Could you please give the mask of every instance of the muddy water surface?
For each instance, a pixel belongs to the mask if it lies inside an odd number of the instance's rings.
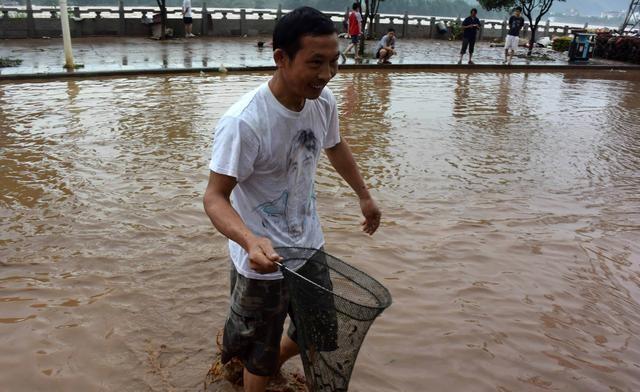
[[[349,142],[384,212],[383,226],[372,239],[358,232],[359,212],[352,193],[323,160],[317,180],[319,209],[327,240],[327,250],[379,278],[391,291],[395,302],[373,326],[361,352],[352,380],[353,391],[640,391],[640,78],[634,73],[556,74],[342,73],[330,84],[339,101],[343,135]],[[220,116],[241,94],[268,79],[266,74],[213,77],[182,76],[8,84],[0,84],[0,384],[12,391],[56,390],[63,391],[183,391],[200,389],[214,353],[215,332],[224,322],[228,297],[226,241],[212,228],[201,208],[213,127]]]

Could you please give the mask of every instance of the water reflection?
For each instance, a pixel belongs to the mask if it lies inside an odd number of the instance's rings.
[[[162,63],[162,68],[168,68],[169,62],[168,58],[169,54],[168,53],[167,46],[163,44],[163,45],[160,46],[160,55]]]
[[[374,183],[380,180],[379,176],[389,169],[388,164],[392,157],[388,151],[389,139],[388,133],[392,127],[387,114],[391,104],[392,85],[389,73],[372,72],[374,73],[355,73],[345,75],[336,91],[337,99],[341,103],[340,108],[341,133],[349,143],[354,153],[364,158],[358,162],[362,168],[366,180]]]
[[[186,43],[183,47],[183,54],[182,56],[184,60],[183,59],[183,64],[185,68],[191,68],[192,66],[192,53],[191,49]]]

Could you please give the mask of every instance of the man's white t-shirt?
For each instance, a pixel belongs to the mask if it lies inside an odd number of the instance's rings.
[[[289,110],[278,101],[269,88],[267,82],[245,95],[224,114],[216,127],[209,167],[211,171],[236,178],[238,182],[231,194],[231,203],[246,225],[255,235],[269,238],[274,246],[292,246],[318,249],[324,245],[324,239],[316,210],[314,183],[316,170],[321,150],[332,147],[340,142],[339,127],[336,100],[329,89],[325,88],[318,99],[306,101],[303,109],[299,112]],[[265,280],[282,279],[280,271],[263,275],[250,268],[247,253],[240,245],[230,240],[229,244],[230,256],[238,272],[247,278]]]
[[[183,7],[184,17],[192,17],[192,13],[191,0],[183,0]]]

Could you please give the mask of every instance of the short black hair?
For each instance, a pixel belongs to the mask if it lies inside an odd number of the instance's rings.
[[[395,29],[394,28],[390,28],[389,27],[388,32],[394,32],[395,34]]]
[[[522,7],[519,6],[515,8],[515,11],[519,11],[522,12]]]
[[[311,7],[304,6],[295,9],[283,16],[277,23],[273,32],[273,50],[282,49],[290,58],[294,58],[297,53],[300,49],[300,39],[305,36],[318,36],[336,34],[337,31],[333,21],[326,15],[316,9]]]
[[[475,13],[473,12],[477,13],[477,9],[476,8],[472,8],[471,11],[471,13]]]
[[[352,6],[352,9],[355,10],[360,8],[360,4],[358,2],[354,2]]]

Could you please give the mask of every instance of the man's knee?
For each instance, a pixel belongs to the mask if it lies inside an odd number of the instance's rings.
[[[379,57],[383,58],[387,56],[388,51],[385,49],[381,49],[379,52]]]

